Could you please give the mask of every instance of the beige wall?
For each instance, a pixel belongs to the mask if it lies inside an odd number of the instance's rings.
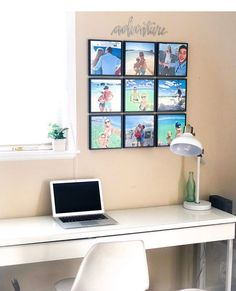
[[[75,160],[60,161],[56,160],[34,161],[0,162],[0,170],[1,192],[0,217],[42,215],[50,213],[50,205],[48,183],[50,179],[81,177],[100,177],[103,182],[105,206],[109,209],[170,204],[181,202],[182,198],[182,174],[185,167],[188,171],[189,165],[195,166],[194,159],[182,159],[172,154],[167,148],[134,149],[125,149],[102,151],[88,151],[88,86],[87,63],[87,40],[91,38],[154,41],[185,41],[189,43],[188,98],[187,119],[194,127],[198,137],[204,145],[205,149],[204,163],[201,168],[201,191],[204,197],[213,192],[218,192],[233,198],[236,181],[234,177],[236,166],[236,157],[233,153],[235,137],[234,133],[236,128],[234,104],[236,89],[235,78],[236,50],[236,37],[234,30],[236,19],[236,13],[107,13],[81,13],[77,14],[76,32],[77,46],[77,96],[78,118],[78,138],[80,153]],[[111,35],[112,30],[117,24],[126,25],[130,16],[134,17],[134,24],[141,24],[150,20],[166,28],[168,33],[163,36],[138,36],[134,37]]]
[[[136,149],[126,149],[102,151],[88,151],[88,91],[87,58],[87,40],[92,38],[109,39],[155,41],[181,41],[189,43],[188,98],[187,119],[194,127],[198,137],[205,146],[205,155],[201,170],[201,190],[202,196],[207,197],[211,193],[219,193],[234,199],[236,186],[236,157],[234,153],[235,147],[236,120],[235,109],[236,84],[235,80],[236,62],[236,13],[114,13],[85,13],[79,12],[76,16],[77,86],[78,128],[78,137],[80,153],[75,160],[55,161],[36,161],[0,162],[0,217],[41,215],[50,214],[50,205],[48,181],[52,179],[80,177],[101,177],[103,184],[105,207],[109,209],[173,204],[182,202],[183,173],[195,166],[194,159],[184,160],[174,155],[166,148]],[[178,280],[182,275],[178,272],[182,254],[178,248],[149,252],[149,256],[152,277],[151,290],[172,290],[179,285]],[[134,23],[141,24],[150,20],[166,28],[168,33],[163,36],[111,36],[112,29],[117,25],[126,25],[130,16],[134,16]],[[28,268],[21,267],[21,277],[28,276]],[[164,272],[167,279],[162,279]],[[65,267],[63,263],[59,262],[60,266]],[[25,287],[25,291],[33,289]],[[8,290],[5,284],[3,290]],[[157,272],[158,279],[154,278]],[[67,261],[66,266],[71,264]]]
[[[78,107],[81,126],[79,126],[79,138],[81,153],[79,160],[78,174],[100,176],[104,182],[105,200],[107,208],[132,207],[178,203],[182,200],[181,171],[183,164],[181,158],[175,156],[166,148],[142,149],[127,149],[105,152],[88,150],[87,111],[87,79],[87,39],[91,38],[154,41],[185,41],[189,43],[188,97],[187,119],[194,126],[197,136],[202,142],[205,148],[205,163],[201,168],[201,191],[204,197],[213,192],[217,192],[233,197],[236,181],[233,177],[236,171],[236,156],[231,153],[234,148],[236,121],[234,104],[236,89],[235,81],[236,47],[236,37],[234,31],[236,20],[236,13],[128,13],[79,13],[77,19],[77,32],[78,74],[77,78],[78,90]],[[117,24],[126,25],[130,16],[134,16],[134,23],[141,24],[149,20],[154,21],[158,24],[165,27],[168,33],[163,36],[136,36],[132,37],[111,35],[112,30]],[[193,164],[194,160],[189,159],[186,164]],[[135,183],[140,179],[144,183]]]

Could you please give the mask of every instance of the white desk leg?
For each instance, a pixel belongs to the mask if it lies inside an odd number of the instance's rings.
[[[225,287],[225,291],[231,291],[232,277],[232,271],[233,253],[233,241],[232,239],[227,241],[227,250],[226,267],[226,278]]]
[[[200,245],[199,243],[199,277],[198,288],[203,289],[205,288],[206,276],[206,253],[205,251],[206,245],[205,243],[201,243]]]

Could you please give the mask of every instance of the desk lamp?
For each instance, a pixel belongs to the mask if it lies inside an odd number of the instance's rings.
[[[177,137],[171,142],[170,146],[170,150],[175,154],[186,157],[197,157],[197,178],[196,185],[195,198],[195,202],[190,202],[184,201],[184,208],[191,210],[209,210],[211,207],[211,203],[207,201],[199,200],[199,196],[200,174],[200,163],[202,156],[203,152],[203,148],[201,143],[196,139],[192,133],[193,133],[193,129],[190,125],[186,125],[185,131],[181,136]]]

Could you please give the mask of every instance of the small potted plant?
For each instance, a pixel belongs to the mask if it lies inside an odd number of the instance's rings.
[[[53,150],[56,151],[65,151],[66,147],[66,137],[65,135],[68,129],[69,128],[64,128],[62,127],[58,124],[54,123],[50,123],[49,126],[48,137],[51,138],[52,138],[52,142]]]

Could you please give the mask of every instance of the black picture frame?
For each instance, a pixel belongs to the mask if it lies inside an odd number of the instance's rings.
[[[117,78],[89,78],[89,113],[102,113],[100,114],[109,113],[121,113],[123,108],[123,79]]]
[[[154,147],[156,142],[155,137],[155,115],[153,114],[130,114],[128,115],[124,115],[124,148],[147,148]]]
[[[157,71],[157,75],[161,77],[187,77],[188,61],[188,43],[182,42],[159,42],[158,45]]]
[[[185,112],[187,108],[187,79],[181,78],[172,78],[168,79],[167,78],[163,79],[157,79],[157,111],[160,112]]]
[[[182,134],[186,125],[186,113],[170,113],[166,114],[157,114],[156,119],[157,128],[156,126],[157,141],[157,147],[168,147],[173,139],[178,136]]]
[[[111,115],[89,115],[89,149],[91,150],[118,149],[122,148],[123,144],[123,120],[122,115],[113,114]]]
[[[124,76],[148,77],[155,76],[156,74],[156,53],[157,49],[156,44],[155,42],[133,41],[124,41]]]
[[[92,39],[88,39],[88,76],[121,76],[123,68],[123,42],[119,40],[112,40]]]
[[[156,84],[155,79],[151,78],[125,78],[123,84],[124,89],[123,94],[123,98],[124,112],[127,113],[143,113],[154,112],[156,107]]]

